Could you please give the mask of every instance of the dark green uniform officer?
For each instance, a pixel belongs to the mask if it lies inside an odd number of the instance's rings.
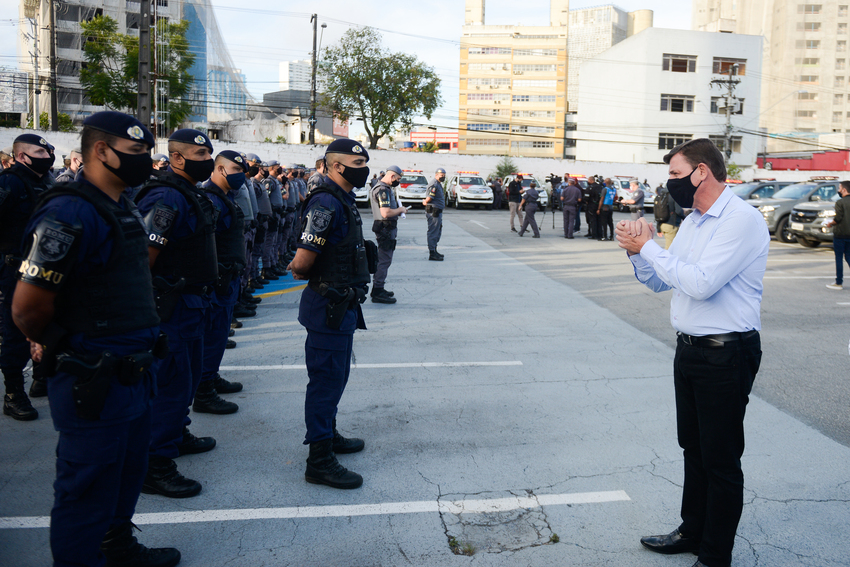
[[[309,284],[302,294],[298,320],[307,330],[305,353],[309,380],[305,400],[306,443],[310,446],[305,477],[308,482],[346,489],[362,486],[363,478],[339,464],[336,454],[362,451],[365,445],[361,439],[345,439],[336,429],[337,407],[348,380],[355,329],[366,329],[360,305],[364,300],[375,260],[376,248],[373,242],[364,242],[361,219],[351,190],[364,186],[368,179],[368,153],[362,145],[353,140],[339,139],[329,145],[325,156],[327,173],[323,181],[306,196],[297,253],[289,266],[296,279],[309,279]]]
[[[152,162],[148,152],[154,143],[152,134],[135,118],[118,112],[100,112],[84,120],[81,145],[86,165],[81,181],[57,185],[42,199],[27,227],[23,257],[12,309],[15,323],[30,340],[41,345],[34,351],[34,359],[41,359],[49,382],[48,395],[54,427],[59,431],[50,538],[55,567],[82,566],[133,567],[174,567],[181,559],[177,549],[149,549],[136,542],[131,522],[145,474],[151,431],[151,401],[155,389],[152,368],[167,349],[161,338],[148,267],[147,232],[134,204],[123,194],[126,187],[138,186],[150,176]]]

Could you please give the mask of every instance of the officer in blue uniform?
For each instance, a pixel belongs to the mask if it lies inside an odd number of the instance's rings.
[[[136,200],[149,234],[149,255],[155,295],[163,330],[169,337],[169,352],[156,371],[158,394],[154,401],[148,473],[142,488],[143,492],[177,498],[190,497],[200,493],[201,484],[180,474],[173,459],[183,454],[210,451],[216,444],[210,437],[198,438],[190,433],[188,411],[201,380],[206,313],[210,303],[210,293],[218,275],[215,239],[215,210],[211,201],[195,184],[208,180],[213,171],[212,144],[206,135],[197,130],[183,129],[173,132],[168,141],[170,165],[166,174],[148,182],[137,195]],[[200,392],[194,407],[195,411],[214,410],[221,399],[213,392]],[[203,400],[204,409],[197,403]]]
[[[148,549],[136,541],[131,522],[145,473],[150,435],[151,399],[155,391],[152,367],[165,350],[150,284],[146,229],[134,205],[123,194],[125,187],[139,185],[149,177],[151,169],[150,149],[154,143],[153,135],[134,117],[112,111],[96,113],[83,122],[81,149],[87,166],[79,181],[55,186],[39,205],[26,228],[24,253],[13,305],[14,320],[34,345],[34,358],[48,368],[49,400],[54,426],[59,433],[50,535],[54,566],[107,566],[172,567],[181,560],[177,549]]]
[[[297,252],[289,267],[296,279],[310,281],[302,294],[299,311],[299,321],[307,330],[305,353],[309,380],[305,400],[306,443],[309,448],[305,478],[309,483],[324,484],[335,488],[350,489],[362,486],[363,478],[339,464],[336,454],[360,452],[366,444],[360,439],[345,439],[336,429],[337,407],[349,377],[354,331],[366,328],[360,305],[365,300],[370,274],[374,272],[376,249],[374,243],[363,241],[362,222],[351,190],[365,185],[368,180],[368,153],[360,143],[348,139],[337,139],[329,145],[325,154],[326,178],[306,197]]]
[[[16,161],[15,165],[0,172],[0,311],[0,335],[2,339],[0,346],[0,369],[4,375],[5,391],[3,413],[17,420],[25,421],[37,419],[38,413],[25,393],[23,371],[30,359],[29,346],[25,337],[12,321],[11,310],[16,282],[16,273],[21,261],[21,245],[26,224],[42,193],[48,189],[47,181],[49,169],[54,162],[49,143],[38,134],[24,134],[17,137],[13,143],[13,154]]]
[[[278,266],[280,262],[279,255],[279,232],[284,205],[282,195],[281,186],[277,178],[281,171],[281,166],[277,160],[268,160],[268,175],[262,183],[263,188],[268,196],[272,210],[267,231],[263,262],[264,266],[263,277],[270,280],[278,280],[280,275],[286,275],[285,270],[280,270]]]
[[[225,150],[216,157],[213,175],[202,187],[218,212],[215,232],[218,267],[218,278],[211,296],[211,305],[208,311],[204,340],[204,351],[201,383],[198,395],[211,388],[218,394],[240,392],[243,388],[241,383],[228,381],[219,376],[219,369],[225,350],[235,305],[240,295],[240,275],[246,263],[243,237],[244,215],[235,200],[235,192],[246,182],[247,162],[237,151]],[[238,408],[237,404],[222,400],[226,404],[232,404],[234,413]]]
[[[445,208],[445,195],[442,183],[446,177],[446,171],[442,168],[437,168],[435,177],[427,187],[427,196],[422,202],[425,207],[426,212],[427,230],[427,240],[429,251],[429,260],[436,261],[442,261],[445,257],[437,251],[437,246],[441,237],[442,229],[442,215]]]

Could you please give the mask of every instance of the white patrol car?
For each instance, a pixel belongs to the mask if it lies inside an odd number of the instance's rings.
[[[421,206],[421,202],[426,198],[426,192],[428,184],[428,180],[423,174],[423,170],[403,170],[403,174],[396,189],[396,196],[402,206],[416,205]]]
[[[367,187],[358,188],[354,188],[353,192],[357,206],[362,207],[369,206],[369,191],[370,187],[367,183]]]
[[[530,187],[531,182],[534,181],[539,195],[538,203],[541,210],[546,208],[549,202],[549,194],[544,186],[530,173],[521,173],[521,172],[506,176],[503,180],[503,190],[507,188],[510,183],[515,179],[517,175],[522,175],[522,185],[524,190]]]
[[[478,171],[458,171],[449,178],[445,187],[446,195],[446,202],[447,206],[453,203],[457,210],[465,206],[473,206],[476,208],[483,206],[492,207],[494,197],[492,191],[486,182],[484,178],[480,176]]]

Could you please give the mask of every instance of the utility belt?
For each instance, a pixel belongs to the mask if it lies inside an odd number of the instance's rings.
[[[229,290],[231,284],[234,277],[245,268],[235,264],[226,266],[220,263],[218,265],[218,277],[214,287],[216,294],[220,297],[226,295]]]
[[[363,288],[350,286],[337,288],[329,286],[326,282],[319,283],[309,282],[308,287],[323,297],[327,298],[328,302],[326,306],[326,324],[330,329],[339,330],[347,310],[356,308],[358,304],[364,303],[366,299],[366,292]]]
[[[426,205],[425,209],[427,214],[431,214],[435,218],[440,216],[442,214],[443,210],[444,209],[439,209],[431,205]]]
[[[394,250],[396,246],[396,240],[393,235],[393,231],[397,229],[397,221],[393,220],[375,220],[373,222],[372,231],[375,233],[377,242],[378,248],[383,250],[390,251]]]
[[[19,269],[22,263],[22,258],[19,257],[13,254],[6,254],[4,258],[4,263],[11,268],[16,271]]]
[[[700,336],[694,336],[679,332],[677,334],[684,344],[691,346],[706,348],[724,348],[726,344],[743,341],[758,336],[759,332],[755,330],[747,332],[738,332]]]
[[[77,416],[83,419],[94,421],[99,420],[112,384],[112,377],[117,376],[119,383],[124,386],[132,386],[139,383],[157,359],[164,359],[168,351],[168,341],[165,333],[160,333],[152,350],[130,354],[119,358],[107,350],[100,355],[86,355],[68,352],[63,352],[56,355],[56,371],[67,373],[77,378],[72,389],[72,395]]]

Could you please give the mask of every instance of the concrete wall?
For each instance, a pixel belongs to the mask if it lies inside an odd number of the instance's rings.
[[[532,173],[543,184],[546,174],[553,173],[561,176],[566,172],[573,174],[615,176],[613,175],[634,176],[642,180],[646,178],[653,187],[667,180],[667,165],[578,161],[538,158],[511,157],[520,171]],[[369,168],[375,173],[393,164],[405,169],[420,169],[430,178],[438,166],[444,168],[449,174],[458,170],[477,170],[485,177],[494,171],[503,156],[479,156],[374,150],[370,152]],[[216,152],[226,149],[255,153],[265,160],[276,159],[283,164],[298,163],[310,166],[324,154],[324,146],[257,143],[235,143],[215,142],[214,147]],[[774,171],[754,169],[746,169],[741,176],[747,181],[757,177],[802,181],[817,175],[835,175],[843,179],[849,177],[848,172],[808,171]],[[79,145],[79,133],[42,132],[45,138],[57,148],[57,167],[61,167],[60,157]],[[10,146],[15,138],[26,130],[0,128],[0,149]],[[166,152],[166,140],[159,140],[157,152]]]

